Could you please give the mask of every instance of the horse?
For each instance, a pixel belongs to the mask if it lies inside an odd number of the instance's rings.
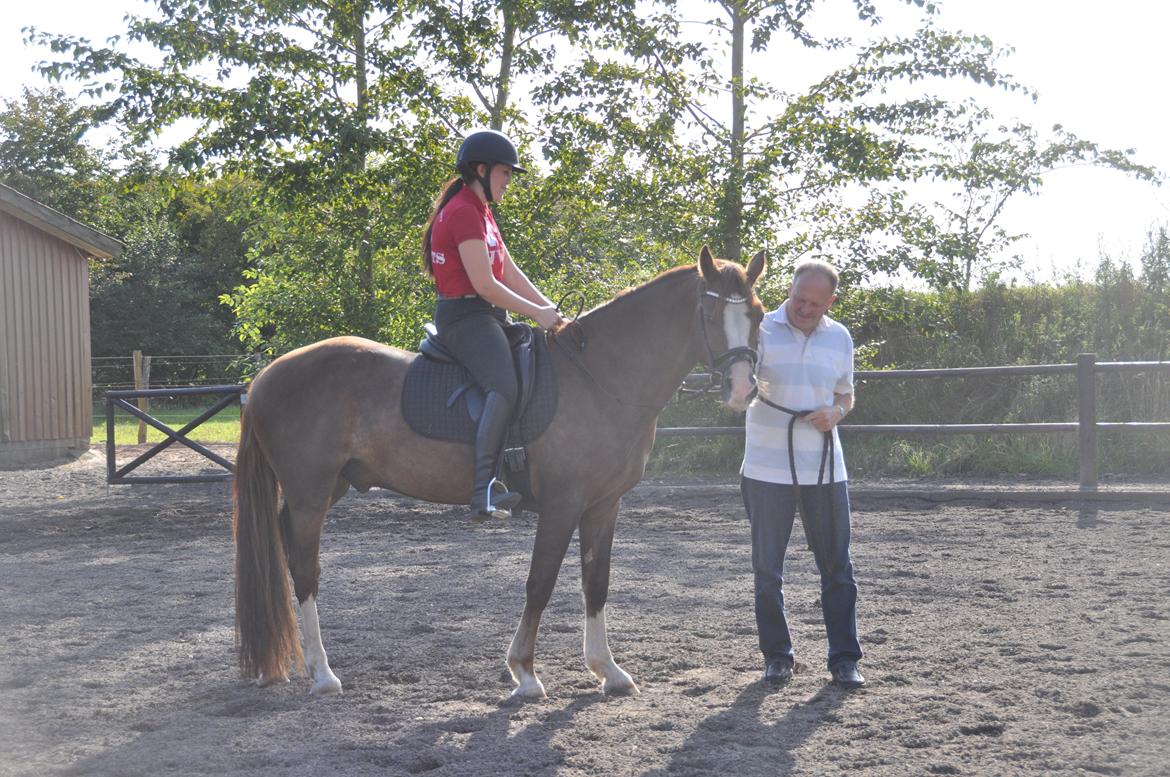
[[[767,264],[762,251],[747,265],[716,259],[705,246],[697,263],[675,267],[593,309],[547,336],[559,393],[554,416],[545,431],[527,447],[538,518],[522,616],[505,658],[516,685],[512,697],[539,699],[547,694],[534,669],[535,642],[542,612],[548,602],[573,533],[578,530],[585,615],[583,658],[606,694],[639,693],[633,678],[616,663],[609,646],[605,619],[612,541],[621,497],[641,480],[654,441],[657,417],[696,363],[705,362],[723,378],[721,399],[726,406],[742,412],[754,393],[755,346],[763,308],[752,288]],[[244,406],[233,490],[236,628],[241,673],[261,686],[288,679],[293,668],[308,676],[313,696],[340,693],[343,685],[330,668],[321,635],[317,603],[320,576],[319,549],[326,513],[352,486],[362,492],[376,486],[430,502],[466,505],[471,492],[472,446],[418,436],[405,422],[399,408],[404,376],[416,354],[360,338],[340,336],[294,350],[273,361],[251,382]],[[299,605],[305,647],[298,639],[293,593]]]

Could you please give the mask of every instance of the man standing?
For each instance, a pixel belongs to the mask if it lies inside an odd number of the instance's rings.
[[[764,682],[779,686],[791,680],[795,658],[783,603],[783,563],[798,504],[805,534],[820,574],[822,610],[828,639],[828,667],[836,684],[853,689],[865,684],[856,664],[862,657],[855,620],[857,590],[850,555],[850,512],[845,465],[835,427],[853,407],[853,341],[846,327],[825,315],[835,300],[839,277],[832,265],[818,260],[797,265],[786,302],[764,317],[759,330],[758,397],[747,410],[745,451],[741,474],[741,491],[751,526],[756,615],[759,643],[765,662]]]

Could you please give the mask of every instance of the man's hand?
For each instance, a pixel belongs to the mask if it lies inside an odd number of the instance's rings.
[[[844,408],[840,405],[835,404],[829,406],[820,408],[808,414],[803,420],[811,424],[820,432],[829,432],[844,418],[845,412]]]

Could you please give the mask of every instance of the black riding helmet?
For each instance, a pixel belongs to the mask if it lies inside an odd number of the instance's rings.
[[[503,133],[493,130],[481,130],[468,134],[462,142],[457,154],[455,167],[462,173],[474,176],[481,182],[488,202],[493,201],[490,183],[491,168],[497,164],[507,164],[516,172],[523,173],[528,171],[518,165],[518,152],[514,143]],[[488,166],[484,176],[477,175],[474,166],[478,162]]]

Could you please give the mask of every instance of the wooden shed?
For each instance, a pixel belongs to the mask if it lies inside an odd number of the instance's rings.
[[[62,462],[88,451],[92,429],[91,366],[89,300],[89,258],[108,259],[120,253],[121,243],[0,183],[0,469],[33,468]]]

